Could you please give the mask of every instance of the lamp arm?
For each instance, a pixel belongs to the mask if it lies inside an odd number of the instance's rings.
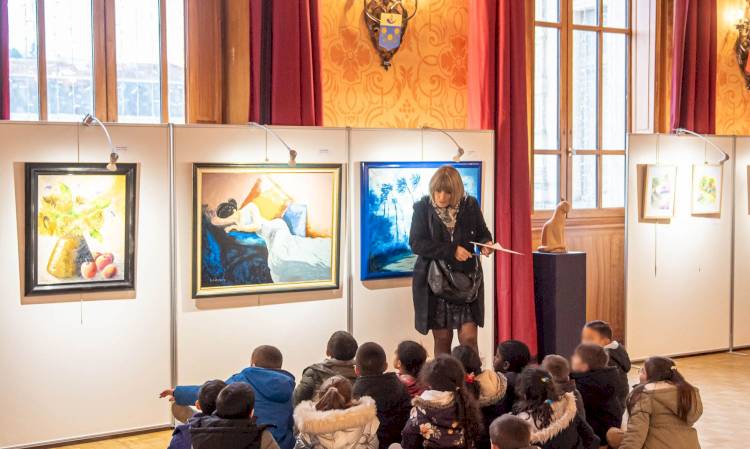
[[[676,135],[687,134],[697,137],[710,145],[718,151],[722,153],[723,157],[719,164],[722,165],[730,159],[729,153],[727,153],[703,135],[687,129],[683,128],[677,128],[673,130]]]
[[[296,163],[297,151],[292,148],[284,139],[272,129],[265,125],[260,124],[256,122],[248,122],[249,125],[262,129],[271,134],[286,148],[290,156],[290,164],[292,166]]]
[[[425,125],[422,129],[434,131],[441,133],[445,135],[455,144],[457,148],[463,152],[463,149],[456,139],[453,136],[443,129],[430,127]]]
[[[117,153],[115,146],[114,146],[109,132],[105,125],[97,118],[91,114],[87,114],[84,118],[82,122],[85,126],[89,126],[92,122],[98,125],[103,131],[105,135],[112,153]]]

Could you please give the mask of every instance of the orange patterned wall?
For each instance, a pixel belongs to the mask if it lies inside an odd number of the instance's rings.
[[[717,48],[716,127],[716,134],[750,135],[750,91],[746,87],[735,57],[734,48],[737,32],[731,19],[733,11],[744,8],[747,0],[719,0],[717,4],[718,11],[717,24],[718,33],[717,40]]]
[[[467,121],[467,54],[468,0],[436,0],[420,1],[418,12],[409,24],[401,48],[392,60],[392,65],[388,71],[383,69],[378,56],[370,41],[364,22],[362,0],[321,0],[321,34],[324,110],[324,122],[326,126],[377,127],[416,128],[424,125],[449,129],[465,128]],[[409,10],[414,1],[406,1]]]

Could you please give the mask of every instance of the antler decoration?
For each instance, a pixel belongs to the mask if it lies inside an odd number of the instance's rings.
[[[410,15],[402,0],[363,0],[365,21],[371,41],[381,59],[382,66],[387,70],[391,65],[391,60],[400,47],[409,22],[417,12],[418,6],[418,0],[414,0],[414,10]]]

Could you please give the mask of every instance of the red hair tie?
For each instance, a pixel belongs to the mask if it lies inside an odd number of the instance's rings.
[[[468,384],[473,384],[475,381],[475,376],[472,372],[471,374],[467,374],[465,377],[465,382]]]

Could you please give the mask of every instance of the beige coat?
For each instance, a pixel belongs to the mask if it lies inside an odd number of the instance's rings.
[[[317,411],[313,402],[306,400],[295,408],[294,417],[295,425],[299,432],[295,447],[297,449],[377,449],[379,445],[377,434],[379,423],[376,413],[376,406],[374,400],[367,396],[362,396],[357,404],[347,409],[341,410]]]
[[[697,433],[693,426],[702,414],[703,410],[699,392],[696,388],[696,400],[686,423],[677,416],[677,388],[668,382],[659,382],[647,385],[641,395],[628,418],[627,430],[624,435],[620,449],[700,449]]]

